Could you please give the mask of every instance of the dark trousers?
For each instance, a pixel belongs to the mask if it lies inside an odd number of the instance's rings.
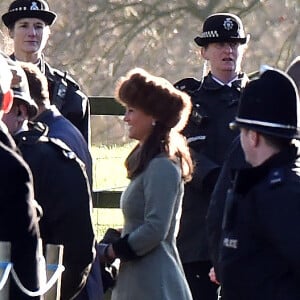
[[[217,300],[217,291],[218,285],[211,282],[209,276],[208,276],[210,269],[212,266],[210,261],[196,261],[198,262],[184,263],[183,266],[186,278],[188,282],[191,292],[192,292],[193,300]]]

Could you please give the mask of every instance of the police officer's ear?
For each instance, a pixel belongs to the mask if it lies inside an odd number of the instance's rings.
[[[13,39],[14,39],[14,27],[15,25],[14,24],[12,25],[8,28],[8,33],[10,38]]]
[[[4,112],[4,113],[8,113],[10,110],[12,106],[13,102],[13,92],[12,90],[8,90],[4,95],[3,93],[2,106],[1,110],[5,111]]]
[[[261,135],[256,131],[249,129],[244,131],[247,133],[246,134],[246,135],[248,138],[250,144],[252,148],[256,148],[260,141],[261,137]]]
[[[207,47],[201,47],[200,52],[201,50],[201,55],[205,60],[209,60],[208,59],[206,52]]]

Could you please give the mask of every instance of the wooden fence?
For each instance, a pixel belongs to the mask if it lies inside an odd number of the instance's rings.
[[[115,101],[113,97],[89,97],[91,108],[91,115],[123,115],[125,111],[123,107]],[[102,191],[104,190],[98,191],[97,190],[92,193],[93,198],[93,202],[94,208],[119,208],[119,203],[120,199],[121,191]]]

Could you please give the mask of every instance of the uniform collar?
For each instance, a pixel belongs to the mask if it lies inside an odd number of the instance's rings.
[[[226,85],[230,87],[231,87],[233,82],[237,80],[238,80],[238,75],[236,76],[230,81],[226,83],[223,82],[217,78],[213,75],[211,75],[212,79],[216,81],[218,83],[223,86]]]
[[[236,185],[236,192],[244,194],[255,185],[265,178],[268,180],[270,185],[274,183],[278,183],[284,180],[283,175],[281,171],[284,166],[292,165],[297,160],[299,160],[299,150],[296,146],[292,145],[291,146],[272,156],[259,166],[245,169],[239,171],[237,178]]]
[[[249,79],[245,73],[241,73],[236,76],[231,82],[230,80],[230,86],[229,86],[228,82],[227,84],[225,84],[216,78],[209,72],[209,74],[204,78],[203,82],[202,87],[208,90],[217,90],[222,88],[227,85],[227,86],[234,88],[239,91],[244,87],[249,80]]]
[[[22,131],[15,135],[14,138],[19,147],[21,143],[22,144],[30,143],[29,144],[35,143],[40,140],[42,140],[47,137],[47,136],[49,129],[47,125],[40,122],[34,122],[30,121],[29,123],[28,121],[28,126],[27,130]]]

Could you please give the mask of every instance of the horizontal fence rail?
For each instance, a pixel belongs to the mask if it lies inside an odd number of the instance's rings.
[[[89,97],[90,104],[91,108],[91,115],[123,115],[125,112],[125,108],[118,103],[113,97],[97,96],[99,97]]]
[[[114,97],[104,96],[94,96],[89,98],[91,110],[91,115],[123,115],[125,112],[125,108],[115,101]],[[92,194],[93,200],[93,204],[94,208],[120,208],[120,201],[121,191],[99,190],[93,190]]]

